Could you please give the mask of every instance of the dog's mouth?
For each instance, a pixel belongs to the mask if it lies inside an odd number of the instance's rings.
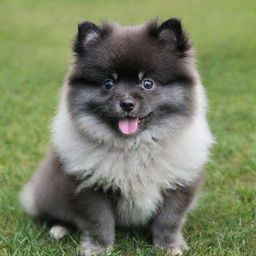
[[[121,133],[126,135],[130,135],[136,133],[138,129],[146,119],[148,119],[151,114],[150,112],[149,114],[143,117],[139,118],[127,117],[120,119],[119,119],[118,123],[118,127]]]

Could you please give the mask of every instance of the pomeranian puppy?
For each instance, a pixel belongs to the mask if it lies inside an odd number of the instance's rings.
[[[213,140],[206,120],[206,98],[195,63],[192,45],[179,20],[174,17],[162,23],[156,20],[138,26],[124,27],[107,21],[99,26],[89,22],[79,23],[78,32],[73,44],[74,58],[66,77],[58,110],[52,126],[52,143],[47,155],[32,178],[24,189],[20,199],[28,213],[38,218],[46,220],[52,224],[50,233],[56,240],[68,233],[68,224],[75,226],[81,231],[81,253],[86,256],[106,253],[114,244],[116,226],[150,226],[154,245],[174,254],[180,254],[188,248],[181,231],[186,215],[194,201],[203,176],[203,167],[207,160],[210,146]]]

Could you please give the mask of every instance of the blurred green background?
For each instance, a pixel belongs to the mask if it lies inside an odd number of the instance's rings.
[[[156,0],[119,1],[79,0],[75,1],[59,0],[51,1],[19,0],[1,0],[0,5],[0,178],[0,256],[49,255],[78,255],[77,246],[80,238],[75,234],[57,242],[49,238],[47,228],[36,225],[22,210],[18,201],[18,193],[35,169],[46,149],[50,138],[49,127],[50,121],[54,114],[59,97],[60,88],[71,54],[70,46],[77,29],[77,23],[86,20],[98,22],[104,19],[114,20],[124,25],[131,25],[143,22],[158,16],[162,20],[172,17],[180,17],[186,29],[192,37],[198,57],[198,65],[209,96],[209,120],[217,142],[213,149],[212,159],[207,168],[207,177],[197,209],[189,216],[187,224],[184,229],[185,236],[192,249],[184,255],[203,256],[230,255],[235,256],[256,255],[256,127],[256,38],[255,34],[256,14],[256,0],[217,1],[189,0],[162,1]],[[151,246],[149,234],[133,231],[117,233],[117,245],[111,255],[144,256],[165,254]]]

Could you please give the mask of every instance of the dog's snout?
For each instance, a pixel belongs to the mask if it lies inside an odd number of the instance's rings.
[[[120,101],[120,106],[124,111],[128,112],[132,111],[135,107],[135,100],[134,100],[130,98],[125,98]]]

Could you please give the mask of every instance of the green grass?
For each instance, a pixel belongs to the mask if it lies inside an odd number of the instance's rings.
[[[71,54],[70,47],[72,38],[76,31],[77,22],[87,20],[98,22],[102,19],[110,19],[125,24],[136,24],[156,16],[163,20],[173,16],[181,17],[186,28],[190,32],[196,47],[202,79],[207,89],[210,103],[209,120],[217,142],[213,149],[212,160],[207,167],[207,178],[198,207],[189,217],[183,232],[192,249],[185,256],[235,256],[256,255],[256,101],[256,78],[255,74],[256,60],[256,39],[255,35],[256,13],[256,2],[247,0],[220,1],[186,0],[162,1],[158,0],[130,1],[111,0],[107,1],[67,1],[1,0],[0,7],[0,183],[0,256],[53,255],[78,255],[77,247],[79,240],[78,234],[71,235],[59,242],[51,240],[48,235],[47,228],[36,225],[22,210],[18,201],[18,194],[23,185],[30,177],[46,150],[50,135],[48,129],[58,101],[59,89],[64,77]],[[149,234],[130,231],[117,233],[117,245],[111,255],[144,256],[165,254],[151,247]]]

